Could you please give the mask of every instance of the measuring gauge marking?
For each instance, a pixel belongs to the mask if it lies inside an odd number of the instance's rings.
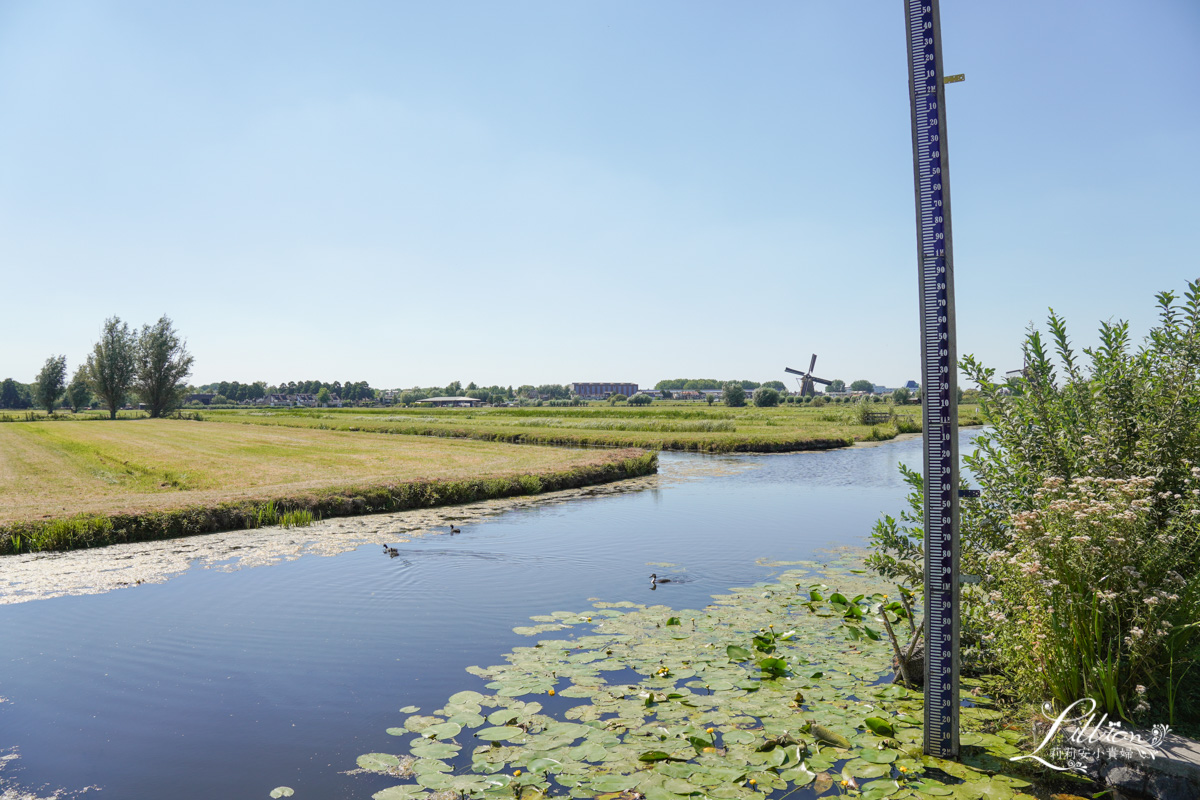
[[[925,671],[925,753],[944,758],[956,758],[959,748],[958,483],[958,445],[956,364],[949,184],[940,26],[937,0],[906,0],[917,222],[922,349],[926,556],[925,575],[926,652]]]

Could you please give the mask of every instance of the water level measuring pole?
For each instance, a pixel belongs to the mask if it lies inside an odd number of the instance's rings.
[[[924,449],[925,599],[925,668],[924,753],[943,758],[957,758],[959,750],[959,509],[958,428],[953,267],[945,104],[938,0],[905,0],[908,44],[918,247]]]

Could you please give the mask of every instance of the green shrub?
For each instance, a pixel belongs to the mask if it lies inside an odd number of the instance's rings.
[[[1026,367],[1015,392],[969,355],[960,366],[978,385],[981,414],[987,426],[975,440],[976,454],[964,459],[981,484],[982,498],[962,503],[961,570],[982,577],[982,584],[963,587],[963,637],[985,663],[999,669],[1019,699],[1037,704],[1049,698],[1063,705],[1090,696],[1110,715],[1144,722],[1165,711],[1173,723],[1183,673],[1192,668],[1200,616],[1200,485],[1200,284],[1191,281],[1180,305],[1169,291],[1158,296],[1160,321],[1137,350],[1130,347],[1127,322],[1101,323],[1098,347],[1082,351],[1087,363],[1072,348],[1064,321],[1051,311],[1048,324],[1055,360],[1036,329],[1028,334],[1023,345]],[[924,549],[919,475],[901,467],[914,493],[899,523],[887,516],[874,527],[870,565],[882,574],[919,586]]]
[[[628,404],[632,406],[639,406],[650,405],[653,399],[648,395],[639,392],[628,400]]]
[[[729,382],[724,385],[722,396],[723,401],[727,406],[734,407],[741,407],[745,405],[746,401],[746,393],[741,383],[737,382]]]
[[[777,389],[769,387],[761,386],[754,390],[752,396],[753,402],[756,407],[773,407],[779,404],[780,395]]]

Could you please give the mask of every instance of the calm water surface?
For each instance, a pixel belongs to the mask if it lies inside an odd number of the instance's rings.
[[[864,544],[876,518],[901,510],[905,491],[896,463],[920,467],[921,440],[824,453],[722,457],[662,454],[662,488],[509,512],[463,529],[462,535],[428,537],[397,545],[401,557],[388,558],[376,544],[331,558],[317,557],[230,572],[194,569],[166,582],[91,596],[55,598],[0,607],[0,724],[0,750],[16,749],[20,756],[0,771],[0,786],[41,792],[98,786],[107,798],[265,798],[276,785],[294,786],[298,798],[365,798],[396,780],[345,773],[363,752],[395,752],[398,741],[384,732],[404,719],[398,708],[411,704],[432,711],[457,690],[482,688],[465,667],[501,663],[504,652],[530,641],[510,631],[535,614],[587,608],[592,598],[703,607],[713,593],[766,578],[779,571],[759,561],[819,558],[826,547]],[[666,571],[688,579],[650,590],[649,573]],[[681,481],[699,462],[710,468]]]

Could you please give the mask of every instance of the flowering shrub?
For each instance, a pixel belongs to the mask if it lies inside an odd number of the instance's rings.
[[[980,576],[982,583],[962,586],[962,635],[965,667],[998,669],[1022,700],[1039,704],[1050,697],[1065,705],[1090,695],[1111,714],[1129,718],[1166,711],[1172,724],[1181,686],[1193,721],[1200,721],[1200,681],[1183,682],[1183,676],[1200,658],[1200,606],[1198,533],[1200,521],[1195,465],[1200,464],[1200,281],[1191,281],[1180,304],[1172,292],[1158,294],[1160,322],[1134,350],[1126,322],[1101,323],[1098,347],[1075,352],[1062,319],[1050,312],[1050,347],[1034,329],[1022,344],[1026,364],[1021,376],[996,383],[995,372],[967,355],[960,366],[978,385],[979,408],[988,426],[975,438],[976,454],[963,457],[982,490],[982,497],[962,501],[961,572]],[[921,475],[900,467],[914,492],[899,520],[884,516],[872,534],[870,566],[885,576],[919,587],[924,557]]]
[[[991,631],[983,637],[992,647],[1000,668],[1012,678],[1023,697],[1051,697],[1063,707],[1084,697],[1094,697],[1105,711],[1122,718],[1145,717],[1152,697],[1172,699],[1182,677],[1177,666],[1179,639],[1196,619],[1197,603],[1195,576],[1200,548],[1200,504],[1194,478],[1181,493],[1154,493],[1155,478],[1077,478],[1069,482],[1051,476],[1033,495],[1033,509],[1014,515],[1007,545],[987,556],[992,566],[987,583]],[[1156,525],[1154,508],[1170,504],[1170,525]],[[1192,475],[1200,478],[1200,469],[1192,468]]]

